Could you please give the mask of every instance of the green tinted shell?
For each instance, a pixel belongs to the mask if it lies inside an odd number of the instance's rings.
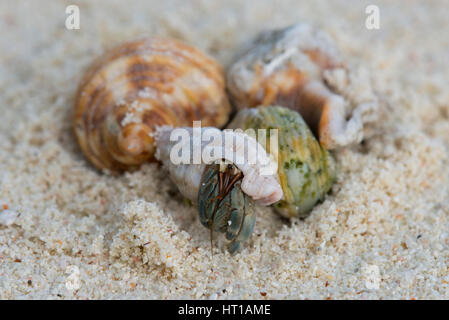
[[[273,205],[277,211],[285,217],[302,217],[307,216],[316,203],[323,200],[325,195],[330,189],[335,179],[336,169],[335,162],[329,152],[322,147],[304,121],[300,114],[295,111],[286,108],[273,106],[248,109],[242,109],[231,124],[230,128],[252,129],[256,130],[261,129],[278,129],[278,174],[285,198]],[[269,145],[270,140],[267,136],[266,142],[257,139],[269,153],[276,157]]]

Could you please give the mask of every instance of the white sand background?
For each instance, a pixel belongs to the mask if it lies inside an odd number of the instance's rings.
[[[21,213],[13,224],[0,226],[0,298],[111,299],[123,298],[290,299],[449,299],[449,29],[447,1],[236,1],[131,1],[31,1],[1,0],[0,6],[0,214]],[[368,132],[364,145],[343,150],[335,154],[340,167],[338,180],[329,196],[304,220],[284,221],[269,208],[259,209],[254,235],[241,252],[234,256],[227,254],[223,241],[216,242],[213,260],[210,255],[209,231],[200,224],[195,208],[188,206],[157,164],[144,165],[141,170],[115,177],[100,173],[87,163],[75,142],[71,129],[71,115],[75,89],[84,69],[95,57],[113,45],[145,35],[173,36],[200,48],[228,66],[238,48],[261,30],[284,26],[300,21],[313,23],[330,33],[348,61],[367,70],[381,102],[380,119]],[[81,30],[65,30],[65,6],[77,3],[81,11]],[[367,30],[365,8],[370,3],[380,7],[380,30]]]

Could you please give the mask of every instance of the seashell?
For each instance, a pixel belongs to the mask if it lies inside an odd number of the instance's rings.
[[[354,72],[346,67],[341,58],[338,50],[330,37],[325,33],[306,24],[297,24],[286,28],[262,33],[230,68],[227,75],[228,89],[232,101],[239,109],[256,107],[262,105],[278,105],[294,109],[300,113],[322,145],[327,149],[333,149],[361,141],[363,137],[363,130],[364,124],[374,121],[376,117],[378,102],[368,83],[366,91],[355,87],[359,80],[354,78]]]
[[[273,154],[271,146],[266,145],[272,140],[259,141],[266,150],[270,150],[273,156],[278,162],[278,178],[283,191],[283,199],[273,205],[277,212],[286,217],[303,217],[308,215],[317,202],[322,201],[334,182],[336,173],[336,165],[334,159],[327,150],[323,148],[313,135],[299,113],[283,107],[273,106],[256,108],[240,110],[228,127],[233,129],[240,128],[244,130],[251,129],[278,129],[278,147]]]
[[[203,125],[222,127],[227,123],[231,108],[225,93],[223,72],[219,64],[195,48],[171,39],[149,38],[123,44],[107,52],[96,60],[87,70],[79,85],[75,101],[74,130],[81,149],[89,160],[99,169],[122,170],[136,167],[145,162],[154,160],[155,147],[153,134],[157,126],[165,125],[178,126],[191,126],[193,120],[201,120]]]
[[[272,171],[271,175],[264,171],[273,161],[258,142],[253,138],[241,132],[226,132],[212,127],[200,128],[173,128],[165,126],[158,129],[155,137],[157,149],[156,157],[168,171],[171,179],[177,186],[180,192],[198,206],[201,223],[210,229],[212,242],[213,232],[225,232],[229,243],[228,250],[232,253],[239,249],[241,243],[249,239],[255,223],[255,203],[263,205],[269,205],[280,200],[283,194],[281,187],[275,176],[276,171]],[[201,159],[201,163],[195,163],[195,154],[209,155],[208,159]],[[179,156],[180,151],[188,154],[182,163],[172,157]],[[200,140],[196,143],[194,129],[199,131]],[[258,155],[254,163],[246,160],[253,155]],[[187,137],[187,139],[179,141],[175,137]],[[230,137],[233,144],[225,143]],[[203,140],[204,136],[216,138]]]

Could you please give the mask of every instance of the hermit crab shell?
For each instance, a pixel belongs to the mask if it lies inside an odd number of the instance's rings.
[[[278,176],[283,192],[284,199],[273,205],[277,212],[286,217],[303,217],[307,215],[318,201],[322,200],[331,187],[335,179],[336,169],[336,164],[329,152],[320,145],[298,112],[282,107],[272,106],[240,110],[228,127],[233,129],[240,128],[244,130],[251,129],[278,129],[278,149],[268,145],[272,139],[266,139],[265,143],[260,141],[263,145],[278,161]]]
[[[256,139],[241,132],[222,131],[212,127],[195,128],[190,127],[180,128],[172,128],[168,126],[164,126],[157,129],[155,137],[157,148],[156,157],[168,171],[172,180],[184,196],[192,201],[197,201],[202,176],[206,166],[220,160],[224,160],[234,164],[243,174],[241,189],[249,196],[259,204],[265,206],[276,202],[282,198],[282,190],[275,176],[277,172],[269,170],[273,161]],[[174,160],[173,155],[177,156],[185,151],[188,155],[185,160]],[[202,159],[196,163],[194,156],[208,154],[207,162]],[[199,130],[200,138],[198,142],[194,140],[195,130]],[[253,163],[245,160],[251,157],[256,154],[257,161]],[[204,139],[205,136],[212,137],[212,135],[221,139]],[[229,135],[234,143],[226,143]],[[184,136],[188,139],[177,139]]]
[[[278,105],[290,108],[299,112],[322,144],[326,149],[333,149],[361,141],[363,137],[363,125],[374,120],[377,108],[377,99],[371,90],[368,82],[366,91],[354,87],[358,81],[344,64],[337,49],[332,40],[327,34],[307,24],[300,23],[283,29],[265,32],[261,34],[230,68],[227,75],[228,89],[233,102],[239,109],[248,108],[264,105]]]
[[[123,44],[107,52],[91,65],[82,79],[76,95],[74,122],[75,133],[82,150],[90,161],[100,169],[122,170],[131,168],[154,159],[155,146],[153,134],[157,126],[165,125],[178,126],[192,126],[192,121],[201,120],[203,125],[220,127],[226,124],[231,110],[224,88],[224,75],[219,64],[195,48],[171,39],[148,38],[141,40]]]

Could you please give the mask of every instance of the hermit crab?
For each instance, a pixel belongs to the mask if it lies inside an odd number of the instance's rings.
[[[282,198],[283,193],[276,176],[275,164],[262,146],[252,137],[244,133],[229,131],[221,131],[215,128],[181,128],[161,127],[155,136],[157,149],[156,156],[164,165],[169,172],[170,176],[182,194],[198,206],[201,223],[210,229],[212,242],[212,232],[225,232],[227,239],[231,241],[228,246],[230,253],[234,252],[239,248],[241,243],[247,240],[251,234],[255,221],[254,204],[269,205],[278,201]],[[194,131],[199,129],[197,142]],[[194,160],[198,154],[202,155],[202,159]],[[176,137],[185,138],[178,141]]]
[[[372,91],[368,80],[364,79],[362,85],[357,73],[345,64],[330,36],[308,24],[301,23],[282,29],[264,32],[243,52],[229,69],[227,76],[228,89],[233,102],[239,109],[256,107],[262,105],[278,105],[290,108],[299,112],[321,143],[327,149],[334,149],[361,141],[363,137],[363,125],[376,119],[377,99]]]
[[[225,93],[225,83],[222,69],[219,64],[195,48],[172,39],[147,38],[142,40],[126,43],[110,50],[96,60],[87,70],[78,88],[75,103],[74,126],[75,134],[82,150],[88,159],[98,168],[118,171],[136,167],[143,163],[154,159],[155,148],[153,134],[157,126],[165,125],[180,126],[191,126],[193,120],[201,120],[204,125],[220,127],[224,126],[228,120],[231,108]]]

